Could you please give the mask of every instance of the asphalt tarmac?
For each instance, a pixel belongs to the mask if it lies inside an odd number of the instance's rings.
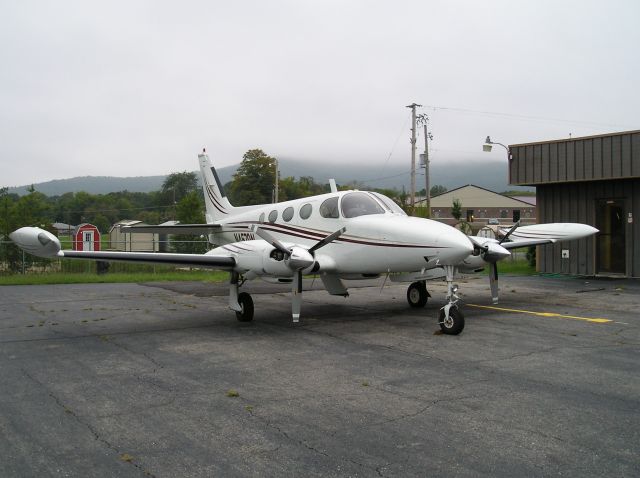
[[[13,286],[0,288],[0,477],[63,477],[360,476],[507,476],[640,476],[640,282],[629,280],[502,276],[500,309],[492,308],[486,276],[459,280],[467,326],[460,336],[440,335],[436,317],[444,303],[445,283],[429,283],[432,298],[423,310],[408,308],[405,285],[369,281],[351,290],[350,298],[333,297],[306,280],[301,324],[291,324],[288,288],[257,282],[242,287],[253,294],[256,311],[253,323],[239,323],[227,307],[226,286],[197,283]]]

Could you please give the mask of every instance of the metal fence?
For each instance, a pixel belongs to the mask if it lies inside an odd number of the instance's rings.
[[[180,266],[165,266],[141,264],[122,262],[112,262],[106,267],[102,261],[71,259],[46,259],[37,257],[24,252],[11,241],[0,241],[0,275],[23,274],[38,274],[51,272],[84,273],[125,272],[151,272],[173,270]],[[192,251],[205,252],[212,246],[205,240],[169,240],[167,252],[187,252]],[[70,249],[70,242],[66,243],[63,239],[62,243],[63,249]],[[105,247],[101,250],[112,250]]]

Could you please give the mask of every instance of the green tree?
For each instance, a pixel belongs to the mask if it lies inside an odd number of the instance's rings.
[[[448,189],[444,186],[440,185],[434,185],[434,186],[430,188],[430,193],[432,197],[445,193]]]
[[[196,173],[184,171],[180,173],[173,173],[167,176],[161,187],[161,194],[165,204],[176,204],[184,198],[188,194],[198,189],[198,182]]]
[[[2,231],[4,235],[24,226],[37,226],[50,230],[50,205],[47,197],[30,186],[28,195],[20,197],[12,195],[1,194],[2,212]],[[4,262],[8,264],[9,269],[15,272],[27,268],[34,262],[45,264],[49,261],[25,254],[12,243],[6,242],[3,247],[2,258]],[[10,241],[7,236],[3,241]]]
[[[453,218],[454,218],[459,222],[462,216],[462,204],[460,200],[456,198],[454,198],[452,204],[452,208],[451,213]]]
[[[454,197],[452,205],[452,215],[457,221],[456,227],[467,235],[471,234],[472,230],[471,225],[465,220],[461,220],[462,214],[462,202],[458,199]]]
[[[184,224],[201,224],[205,222],[203,197],[198,191],[194,190],[185,195],[176,207],[177,219]],[[193,235],[175,235],[172,240],[173,249],[177,252],[182,253],[204,253],[207,249],[207,240]]]
[[[229,198],[232,204],[239,206],[269,203],[272,201],[272,194],[275,181],[275,158],[268,156],[265,152],[260,149],[253,149],[246,152],[240,165],[233,177],[229,190]]]

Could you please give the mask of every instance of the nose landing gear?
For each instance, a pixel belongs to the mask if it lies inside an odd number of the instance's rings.
[[[455,271],[455,266],[444,266],[446,275],[447,285],[447,297],[448,303],[440,309],[439,320],[439,324],[443,333],[450,335],[457,335],[463,331],[465,325],[464,316],[458,307],[457,302],[460,300],[456,293],[458,289],[458,286],[453,284],[453,282]]]

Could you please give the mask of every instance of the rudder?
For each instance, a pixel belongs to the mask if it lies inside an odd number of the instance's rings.
[[[207,223],[214,223],[233,214],[235,209],[231,204],[227,198],[217,173],[215,169],[212,165],[208,155],[204,149],[203,152],[198,155],[202,179],[202,183],[206,208],[206,217]]]

